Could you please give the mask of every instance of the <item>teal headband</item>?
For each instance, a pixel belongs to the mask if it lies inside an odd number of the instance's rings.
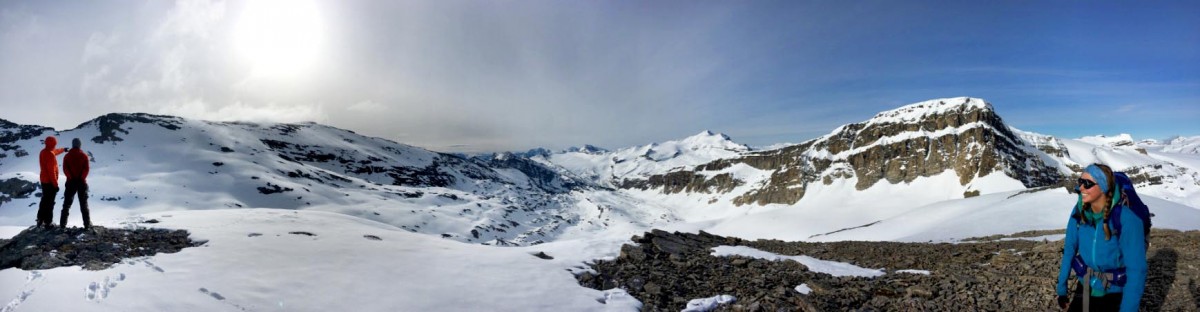
[[[1109,189],[1109,184],[1107,180],[1107,176],[1101,168],[1095,164],[1091,164],[1084,170],[1091,175],[1093,179],[1103,192],[1107,194],[1110,190]]]

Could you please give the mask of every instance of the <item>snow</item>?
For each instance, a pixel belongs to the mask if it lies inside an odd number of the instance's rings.
[[[1163,145],[1162,150],[1163,152],[1176,153],[1200,154],[1200,136],[1186,137],[1181,136],[1172,139]]]
[[[731,256],[742,256],[773,261],[780,261],[789,260],[798,262],[805,265],[809,271],[829,274],[834,276],[877,277],[885,274],[882,270],[862,268],[848,263],[832,261],[822,260],[807,256],[785,256],[744,246],[723,246],[713,247],[711,255],[720,257]]]
[[[891,184],[882,181],[865,190],[856,191],[857,178],[835,180],[831,185],[811,183],[804,197],[794,205],[770,205],[761,208],[758,212],[726,217],[718,221],[716,225],[706,230],[714,234],[739,237],[749,239],[776,239],[794,241],[807,240],[816,235],[862,225],[900,215],[925,205],[961,198],[967,188],[961,185],[957,176],[953,171],[947,171],[935,176],[918,178],[911,183]],[[1012,178],[997,176],[978,180],[969,187],[991,191],[1008,190],[1018,186],[1020,182],[1004,181]]]
[[[812,290],[806,283],[802,283],[794,288],[797,292],[801,294],[808,295],[812,292]]]
[[[714,310],[721,305],[728,304],[736,301],[736,297],[729,295],[719,295],[711,297],[698,299],[693,299],[688,302],[686,308],[681,311],[683,312],[705,312]]]
[[[898,270],[893,272],[898,273],[915,274],[924,275],[930,275],[931,273],[930,271],[924,270],[904,269],[906,270]]]
[[[867,123],[905,123],[920,120],[928,116],[944,114],[954,111],[963,110],[980,109],[993,110],[992,105],[983,100],[978,98],[962,97],[951,98],[935,99],[907,105],[892,110],[880,112]]]
[[[1052,235],[1047,235],[1031,237],[1011,237],[1001,238],[1000,241],[1014,241],[1018,240],[1031,241],[1035,241],[1039,242],[1044,241],[1059,241],[1065,238],[1065,234],[1050,234]]]
[[[190,310],[427,311],[536,311],[559,310],[586,311],[637,311],[641,305],[622,291],[606,292],[580,287],[570,271],[582,266],[579,258],[550,246],[523,248],[499,248],[461,243],[408,232],[389,225],[335,213],[270,209],[238,209],[230,210],[177,211],[140,216],[160,220],[159,227],[189,230],[194,238],[208,241],[204,246],[184,249],[178,253],[131,259],[102,271],[86,271],[77,266],[33,271],[14,269],[0,271],[0,294],[18,295],[11,305],[22,311],[144,311]],[[605,250],[583,249],[585,258],[611,252],[613,246],[601,245]],[[544,261],[531,255],[543,250],[557,259]],[[302,231],[315,236],[289,234]],[[381,240],[366,239],[369,234]]]
[[[598,184],[612,186],[626,178],[643,178],[677,169],[687,169],[719,159],[735,157],[751,150],[748,146],[734,142],[726,135],[706,130],[681,140],[664,142],[635,147],[625,148],[610,152],[567,152],[554,154],[547,158],[537,157],[548,163],[561,167],[582,177],[589,178]]]
[[[1104,135],[1088,136],[1080,138],[1077,140],[1093,145],[1110,146],[1133,145],[1134,141],[1131,135],[1123,133],[1112,137],[1109,137]]]

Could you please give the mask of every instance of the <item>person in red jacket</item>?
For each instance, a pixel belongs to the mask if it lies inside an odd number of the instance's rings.
[[[81,142],[78,138],[72,139],[72,146],[64,157],[63,162],[63,170],[66,177],[64,205],[61,212],[60,225],[62,228],[66,228],[70,207],[75,196],[78,195],[78,197],[84,225],[85,229],[90,229],[91,225],[87,200],[88,194],[88,187],[86,180],[89,170],[89,158],[81,149]]]
[[[55,148],[57,144],[57,139],[53,136],[49,136],[44,140],[45,148],[39,153],[40,173],[40,179],[42,190],[42,195],[37,216],[37,225],[49,228],[53,226],[53,215],[54,201],[58,191],[58,165],[56,156],[66,152],[66,148]]]

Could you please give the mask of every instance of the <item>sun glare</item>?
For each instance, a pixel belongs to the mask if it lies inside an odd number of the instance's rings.
[[[313,67],[319,56],[322,44],[324,27],[318,11],[314,2],[305,0],[253,0],[247,2],[236,26],[235,35],[235,45],[239,56],[248,63],[254,75],[276,77],[302,75]]]

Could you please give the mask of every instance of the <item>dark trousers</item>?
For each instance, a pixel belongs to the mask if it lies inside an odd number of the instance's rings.
[[[1102,297],[1091,297],[1089,303],[1089,307],[1091,311],[1084,311],[1082,306],[1083,302],[1083,288],[1081,284],[1077,284],[1076,289],[1068,309],[1069,312],[1084,312],[1107,311],[1119,311],[1122,299],[1122,293],[1115,293],[1107,294]]]
[[[65,187],[65,192],[64,205],[61,213],[60,222],[60,226],[66,228],[70,208],[72,204],[74,197],[78,196],[81,211],[85,229],[91,227],[90,217],[87,200],[88,196],[88,187],[85,181],[73,181],[67,180]]]
[[[38,226],[47,225],[53,225],[53,211],[55,204],[55,198],[59,189],[57,185],[45,183],[41,183],[42,195],[37,215],[37,219],[36,221]]]

